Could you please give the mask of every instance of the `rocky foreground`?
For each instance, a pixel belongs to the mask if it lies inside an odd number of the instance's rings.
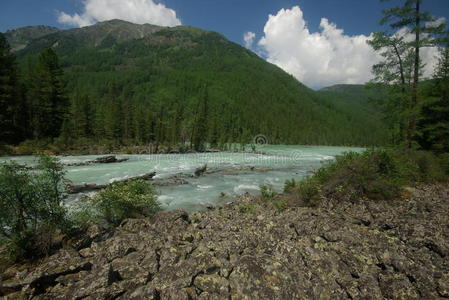
[[[8,299],[32,298],[37,299],[438,299],[449,298],[449,187],[434,185],[411,190],[405,199],[392,201],[362,201],[358,203],[339,203],[329,200],[324,202],[320,208],[293,208],[279,213],[269,204],[250,196],[243,197],[236,202],[211,211],[188,213],[177,211],[159,213],[152,220],[142,219],[127,220],[113,232],[92,227],[83,239],[71,242],[77,249],[66,248],[32,266],[26,265],[12,267],[3,274],[0,292]]]

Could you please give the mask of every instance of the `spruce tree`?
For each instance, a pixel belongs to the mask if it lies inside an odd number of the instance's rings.
[[[438,152],[449,152],[449,48],[447,47],[440,49],[440,54],[438,64],[435,71],[434,80],[430,88],[429,97],[427,103],[423,106],[421,119],[418,124],[419,138],[418,140],[421,147],[428,150],[432,150]]]
[[[20,111],[26,108],[22,107],[22,103],[18,89],[18,84],[16,66],[15,57],[11,52],[10,47],[6,39],[2,33],[0,33],[0,143],[14,143],[20,141],[22,137],[21,127],[20,116],[21,114],[26,115],[26,111]]]
[[[47,49],[39,54],[38,61],[33,70],[30,71],[30,84],[28,92],[28,97],[31,107],[31,119],[33,130],[33,136],[37,139],[59,137],[63,121],[66,119],[68,110],[68,99],[65,93],[65,85],[63,77],[63,72],[59,64],[57,54],[51,49]]]

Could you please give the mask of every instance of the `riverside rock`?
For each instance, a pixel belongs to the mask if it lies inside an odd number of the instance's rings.
[[[318,208],[296,207],[278,213],[269,203],[250,195],[243,196],[232,203],[211,211],[184,212],[179,210],[160,212],[151,219],[127,219],[113,231],[100,238],[102,231],[97,228],[91,229],[91,243],[82,249],[64,249],[32,265],[13,266],[2,274],[0,292],[12,299],[193,299],[444,299],[449,297],[449,186],[432,185],[414,189],[408,198],[389,201],[375,201],[361,200],[356,203],[327,200]],[[250,204],[253,209],[249,213],[242,213],[239,207]]]

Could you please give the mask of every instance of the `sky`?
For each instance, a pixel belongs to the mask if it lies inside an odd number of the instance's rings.
[[[184,0],[0,0],[0,31],[31,25],[47,25],[62,28],[82,27],[101,21],[117,18],[137,23],[148,23],[166,26],[188,25],[218,32],[224,35],[232,41],[240,44],[255,52],[268,61],[277,65],[296,77],[300,81],[313,88],[342,83],[363,83],[371,79],[371,66],[381,59],[366,43],[372,32],[384,30],[378,23],[382,15],[381,10],[392,5],[378,0]],[[442,20],[449,20],[449,0],[424,0],[424,9]],[[430,71],[435,63],[436,49],[424,49],[423,58],[427,65],[426,74],[430,75]],[[393,0],[391,3],[403,1]]]

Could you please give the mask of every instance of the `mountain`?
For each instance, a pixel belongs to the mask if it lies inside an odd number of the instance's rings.
[[[381,121],[366,114],[365,102],[351,107],[342,93],[333,91],[313,91],[276,66],[267,62],[249,50],[229,41],[222,34],[186,26],[166,28],[147,24],[139,25],[119,20],[112,20],[81,28],[56,31],[30,40],[26,47],[16,53],[23,73],[35,61],[38,53],[47,48],[51,48],[58,54],[67,82],[67,90],[72,101],[72,117],[71,126],[76,133],[70,135],[112,139],[130,143],[151,141],[163,144],[173,144],[199,138],[216,144],[228,142],[250,142],[252,136],[264,134],[270,143],[343,145],[377,145],[385,142]],[[82,122],[78,120],[81,102],[88,106],[91,116],[85,116]],[[89,118],[90,128],[79,133],[79,123],[85,123]]]
[[[7,31],[5,34],[5,36],[9,43],[11,47],[12,51],[18,51],[23,49],[33,40],[46,35],[60,31],[60,29],[54,27],[39,25],[41,26],[29,26]]]
[[[380,108],[377,104],[377,100],[379,100],[385,97],[388,91],[383,90],[378,86],[374,87],[374,86],[355,84],[340,84],[327,87],[323,88],[318,91],[319,94],[326,97],[332,98],[337,105],[344,105],[351,106],[354,108],[356,107],[361,110],[377,115],[381,114]]]

